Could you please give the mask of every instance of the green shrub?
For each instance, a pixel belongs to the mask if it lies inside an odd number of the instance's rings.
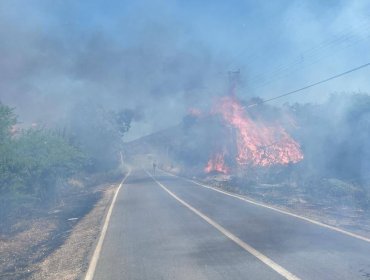
[[[17,119],[12,109],[0,103],[0,194],[9,193],[23,193],[35,195],[44,200],[53,195],[58,180],[63,180],[69,177],[83,167],[86,161],[85,155],[76,147],[70,144],[68,140],[61,136],[49,130],[43,129],[32,129],[20,131],[15,134],[13,127],[17,123]]]

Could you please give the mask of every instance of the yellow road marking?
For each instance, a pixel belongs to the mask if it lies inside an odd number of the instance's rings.
[[[204,188],[210,189],[217,192],[239,199],[248,203],[269,209],[277,212],[297,218],[311,223],[316,225],[330,229],[334,231],[339,232],[348,236],[370,243],[370,239],[366,237],[347,231],[318,221],[286,211],[261,203],[251,200],[243,196],[235,194],[212,187],[198,182],[194,180],[189,179],[178,176],[162,170],[160,171],[168,175],[182,179],[195,184]]]
[[[164,190],[170,195],[183,205],[189,209],[208,223],[214,227],[219,231],[238,245],[275,271],[285,278],[289,280],[299,280],[299,278],[269,258],[246,243],[226,229],[214,221],[210,218],[199,211],[177,196],[169,190],[161,183],[153,177],[150,173],[146,171],[149,176]]]
[[[110,206],[106,217],[104,223],[99,239],[90,262],[89,266],[84,279],[87,280],[91,280],[93,279],[96,268],[101,251],[103,243],[108,227],[112,212],[119,192],[123,184],[131,173],[131,169],[130,168],[128,172],[121,182],[117,190],[116,191]]]

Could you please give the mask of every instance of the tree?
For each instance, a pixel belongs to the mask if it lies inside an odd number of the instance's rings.
[[[17,119],[14,113],[14,109],[4,105],[0,102],[0,144],[3,144],[9,140],[11,136],[11,130],[13,126],[17,123]]]
[[[119,165],[119,152],[122,142],[122,138],[130,128],[131,122],[133,120],[137,117],[134,111],[126,109],[116,112],[117,111],[107,111],[102,106],[92,103],[80,103],[73,109],[67,121],[67,128],[76,144],[82,147],[83,151],[91,158],[89,169],[91,172],[111,170]]]
[[[117,112],[111,111],[110,114],[110,121],[111,123],[122,137],[128,132],[131,127],[131,122],[137,117],[134,111],[130,109],[125,109]]]
[[[20,131],[16,133],[12,133],[12,129],[17,122],[17,118],[12,109],[4,105],[0,104],[0,193],[12,192],[25,193],[35,195],[44,200],[53,195],[57,181],[65,179],[81,169],[84,165],[86,161],[86,157],[77,147],[72,145],[67,139],[49,130],[43,129],[32,129]]]
[[[18,169],[18,173],[20,173],[22,180],[20,191],[28,193],[35,194],[40,198],[44,200],[53,195],[57,181],[65,179],[80,170],[84,165],[86,157],[79,149],[73,146],[64,138],[50,131],[42,129],[30,129],[22,133],[15,141],[14,145],[16,149],[14,152],[14,160]]]
[[[14,113],[13,109],[0,103],[0,192],[2,192],[10,187],[14,187],[19,180],[15,175],[14,172],[17,168],[14,163],[13,154],[14,148],[11,141],[11,131],[12,127],[17,123],[17,119]]]

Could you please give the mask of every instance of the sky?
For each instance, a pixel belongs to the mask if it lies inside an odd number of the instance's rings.
[[[274,1],[193,1],[166,1],[152,0],[140,1],[2,0],[0,4],[0,101],[15,108],[22,122],[57,122],[66,117],[78,103],[96,103],[113,110],[128,108],[138,110],[143,117],[134,124],[126,137],[127,141],[179,123],[190,107],[208,108],[219,95],[228,94],[228,71],[240,70],[240,83],[237,94],[242,100],[253,97],[270,98],[329,77],[370,61],[370,2],[366,0],[350,1],[315,0],[297,1],[280,0]],[[332,92],[370,92],[369,79],[370,67],[316,87],[293,96],[275,101],[277,105],[286,102],[324,102]]]

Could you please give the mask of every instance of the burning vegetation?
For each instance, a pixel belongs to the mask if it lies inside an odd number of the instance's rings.
[[[220,99],[216,106],[212,111],[212,115],[217,115],[221,116],[222,122],[227,129],[227,137],[232,141],[223,141],[223,139],[219,139],[222,151],[214,151],[209,160],[204,170],[207,174],[213,171],[226,174],[231,169],[227,166],[226,162],[233,166],[245,167],[252,166],[270,167],[276,165],[285,165],[291,163],[297,163],[303,159],[303,154],[299,144],[287,132],[282,126],[276,123],[267,123],[263,120],[253,119],[239,100],[234,97],[228,96]]]
[[[229,169],[225,164],[225,152],[220,152],[215,154],[209,159],[209,160],[204,170],[207,173],[214,171],[225,174],[229,173]]]
[[[219,99],[210,111],[193,109],[185,116],[181,124],[125,144],[125,152],[128,157],[138,155],[151,155],[151,160],[155,158],[158,162],[159,167],[185,176],[194,177],[209,183],[268,202],[296,205],[297,201],[303,205],[317,205],[330,205],[339,209],[340,205],[368,210],[370,206],[370,152],[368,143],[370,138],[370,96],[363,94],[334,95],[324,104],[286,104],[280,107],[269,104],[254,106],[259,100],[240,100],[231,95]]]

